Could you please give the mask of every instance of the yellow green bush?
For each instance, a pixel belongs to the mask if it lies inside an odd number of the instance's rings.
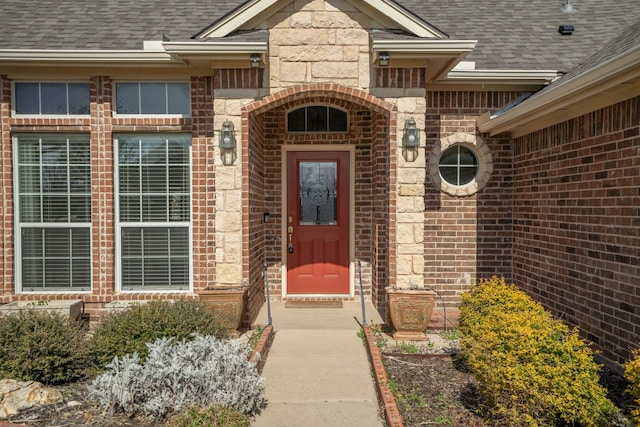
[[[484,410],[489,418],[498,421],[499,425],[540,427],[568,425],[589,427],[617,425],[622,419],[619,409],[606,397],[606,390],[599,383],[599,366],[594,362],[592,350],[579,336],[577,330],[571,330],[515,286],[506,284],[504,279],[494,278],[481,280],[479,284],[463,295],[461,311],[462,351],[477,379],[479,389],[484,399]]]
[[[634,358],[625,365],[625,376],[629,383],[628,392],[632,394],[636,399],[637,407],[632,412],[633,419],[636,426],[640,426],[640,349],[636,349],[633,353]]]

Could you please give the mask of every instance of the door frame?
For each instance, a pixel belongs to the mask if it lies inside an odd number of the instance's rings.
[[[355,279],[354,275],[355,269],[355,184],[355,145],[340,145],[318,144],[316,145],[283,145],[281,151],[281,163],[282,167],[281,180],[281,250],[281,256],[282,298],[287,298],[288,294],[287,279],[288,281],[287,268],[287,220],[287,178],[289,166],[287,160],[287,153],[292,151],[309,152],[313,151],[336,152],[349,152],[349,186],[350,190],[349,207],[349,294],[292,294],[292,298],[337,297],[348,297],[353,298],[355,295]]]

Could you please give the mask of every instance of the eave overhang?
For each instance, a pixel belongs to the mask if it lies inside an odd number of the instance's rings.
[[[145,49],[141,50],[42,50],[20,49],[0,49],[0,64],[16,66],[30,66],[58,64],[69,66],[83,66],[118,67],[127,66],[170,67],[193,67],[194,65],[211,67],[214,62],[241,61],[249,67],[249,55],[254,54],[259,54],[263,60],[268,49],[267,42],[226,42],[222,41],[208,42],[193,41],[179,42],[155,42],[145,42]]]
[[[374,40],[372,42],[372,50],[374,54],[372,60],[375,62],[379,61],[379,55],[383,52],[388,53],[390,57],[390,67],[395,63],[404,62],[414,62],[426,67],[426,82],[430,83],[444,77],[461,61],[472,51],[477,43],[477,40],[422,39],[412,40]]]
[[[558,78],[559,74],[556,70],[476,70],[454,70],[449,72],[446,78],[441,81],[442,84],[494,84],[516,84],[546,86]]]
[[[23,64],[52,63],[60,63],[71,64],[76,63],[85,65],[90,63],[103,64],[116,63],[121,64],[130,63],[161,63],[165,64],[179,62],[165,51],[127,50],[45,50],[23,49],[0,49],[0,63],[4,64],[8,64],[18,63]]]
[[[488,113],[479,118],[477,124],[480,131],[492,135],[508,132],[514,138],[578,117],[591,111],[611,105],[640,95],[640,45],[564,82],[560,80],[556,84],[533,96],[528,100],[497,116],[493,116]]]

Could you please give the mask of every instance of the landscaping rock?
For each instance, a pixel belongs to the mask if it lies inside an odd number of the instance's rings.
[[[40,383],[32,381],[27,381],[23,382],[10,379],[4,379],[0,381],[0,419],[9,417],[9,416],[18,414],[22,410],[30,408],[36,405],[46,405],[61,402],[63,398],[62,394],[53,388],[47,387]]]

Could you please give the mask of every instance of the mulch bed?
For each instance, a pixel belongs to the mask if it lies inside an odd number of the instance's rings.
[[[35,407],[22,411],[18,414],[6,419],[12,423],[24,424],[33,427],[76,427],[80,426],[95,427],[146,427],[161,426],[165,423],[159,423],[143,417],[132,418],[121,414],[113,414],[107,413],[99,408],[96,403],[87,399],[88,392],[87,387],[91,381],[86,380],[53,387],[61,392],[64,398],[63,402],[56,404]]]
[[[407,354],[383,353],[382,357],[385,365],[389,382],[396,396],[396,402],[402,417],[404,426],[455,426],[476,427],[485,426],[483,420],[474,412],[481,401],[473,375],[451,355]]]
[[[402,417],[403,425],[407,427],[416,426],[443,426],[476,427],[493,425],[483,419],[475,412],[482,403],[482,398],[477,391],[475,379],[462,362],[453,355],[381,353],[391,387],[397,387],[394,392],[398,409]],[[629,384],[622,376],[604,366],[601,372],[601,383],[608,389],[608,397],[628,416],[634,405],[633,398],[625,391]]]

